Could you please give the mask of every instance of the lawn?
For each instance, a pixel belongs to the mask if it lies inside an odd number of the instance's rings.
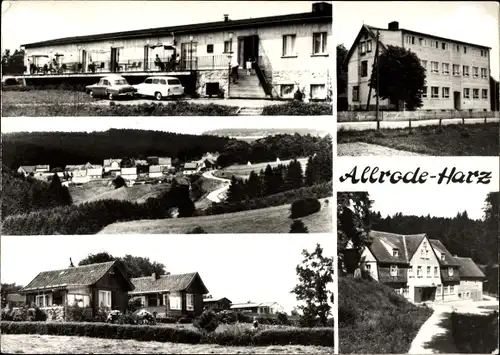
[[[498,156],[499,152],[499,123],[478,123],[478,124],[414,127],[410,135],[408,128],[402,129],[390,129],[358,131],[340,130],[337,135],[338,140],[337,144],[360,142],[375,144],[388,147],[395,149],[428,155],[443,156]]]
[[[296,101],[292,101],[284,104],[268,105],[264,107],[262,115],[271,116],[331,116],[333,113],[333,104],[326,102],[310,102],[308,103]]]
[[[339,277],[339,349],[340,353],[371,354],[400,354],[407,353],[419,329],[432,313],[430,309],[413,305],[401,296],[396,294],[391,288],[375,281],[356,279],[349,277]]]
[[[234,175],[237,177],[248,177],[252,170],[258,173],[262,170],[265,170],[268,165],[275,167],[279,165],[288,165],[292,160],[284,160],[279,162],[271,162],[257,163],[250,165],[243,164],[241,165],[232,165],[225,168],[221,170],[214,172],[214,176],[222,178],[230,179]],[[305,172],[305,170],[308,158],[299,158],[297,159],[301,164]]]
[[[4,107],[9,105],[26,104],[32,105],[33,104],[58,104],[69,103],[73,104],[78,103],[85,103],[94,102],[96,101],[84,92],[80,91],[62,90],[55,89],[53,90],[41,90],[19,91],[2,91],[2,103]]]
[[[471,314],[465,314],[453,313],[451,317],[452,325],[452,334],[457,348],[460,353],[479,353],[490,354],[493,350],[498,349],[498,338],[499,334],[498,325],[498,314],[483,315]]]
[[[240,347],[236,347],[205,344],[199,344],[195,345],[176,343],[146,342],[131,340],[100,339],[84,337],[68,336],[34,335],[20,335],[2,334],[1,339],[1,353],[24,353],[28,354],[35,353],[47,354],[54,353],[82,353],[93,354],[97,353],[108,354],[113,353],[132,354],[136,353],[149,354],[231,354],[239,353],[244,354],[293,354],[326,353],[331,352],[331,348],[326,347],[293,345],[283,346],[266,346],[260,347],[256,346]]]
[[[136,234],[182,234],[190,231],[197,227],[201,227],[208,233],[287,233],[289,232],[292,221],[289,217],[290,213],[290,204],[279,206],[233,213],[217,215],[183,218],[155,220],[145,220],[113,223],[103,229],[99,234],[125,234],[129,233]],[[301,219],[309,230],[309,233],[331,233],[333,229],[332,220],[332,207],[325,205],[324,199],[322,199],[322,209],[318,212]]]

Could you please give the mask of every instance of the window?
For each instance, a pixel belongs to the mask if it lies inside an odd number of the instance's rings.
[[[488,54],[487,50],[480,50],[480,53],[481,57],[487,57],[487,52]]]
[[[488,97],[488,89],[482,89],[482,99],[487,99]]]
[[[390,268],[390,276],[392,277],[396,277],[398,273],[398,269],[397,265],[391,265]]]
[[[469,66],[464,65],[463,68],[463,76],[467,76],[468,78],[469,74]]]
[[[186,294],[186,310],[190,311],[194,311],[194,294]]]
[[[441,260],[444,261],[445,259],[445,253],[441,253]]]
[[[361,42],[360,45],[359,50],[361,55],[364,55],[366,52],[366,42]]]
[[[413,278],[414,277],[413,272],[413,266],[410,266],[408,270],[408,276],[409,278]]]
[[[429,255],[427,254],[429,254],[429,250],[427,249],[425,249],[425,259],[429,259]]]
[[[421,64],[424,69],[427,70],[427,60],[421,60]]]
[[[99,292],[99,305],[105,307],[111,308],[112,307],[111,296],[111,291],[107,291],[101,290]]]
[[[152,83],[155,84],[159,84],[160,83],[160,79],[158,78],[154,78]]]
[[[475,78],[479,77],[479,68],[477,67],[473,67],[473,77]]]
[[[168,79],[168,84],[171,85],[181,85],[180,81],[178,80],[180,79]]]
[[[448,286],[444,286],[443,284],[443,295],[448,295]]]
[[[450,287],[450,295],[454,295],[455,293],[455,286],[453,285],[448,286]]]
[[[393,251],[393,255],[394,257],[398,257],[399,255],[399,250],[396,248],[394,248]]]
[[[282,84],[281,86],[280,84],[281,97],[286,98],[292,98],[294,93],[294,85],[292,84]]]
[[[317,99],[321,100],[326,99],[326,89],[325,84],[311,84],[310,89],[311,99]]]
[[[426,270],[427,272],[427,278],[431,278],[432,277],[431,266],[427,266]]]
[[[366,43],[367,54],[368,53],[372,52],[372,40],[368,40]]]
[[[367,61],[365,60],[361,62],[361,77],[365,77],[368,76],[368,68]]]
[[[410,296],[409,295],[409,287],[405,287],[404,289],[403,287],[403,295],[406,297]]]
[[[437,285],[436,294],[439,295],[441,294],[441,285]]]
[[[153,83],[153,79],[151,78],[147,78],[144,83],[147,84],[152,84]]]
[[[470,89],[468,88],[464,88],[464,98],[469,99],[470,97]]]
[[[182,303],[181,296],[179,295],[169,295],[169,303],[170,307],[168,307],[172,310],[181,310],[182,308]]]
[[[473,99],[479,99],[479,89],[473,89]]]
[[[449,276],[453,276],[453,268],[449,267],[448,270],[448,274]]]
[[[232,40],[227,40],[229,41],[224,41],[224,53],[232,53]]]
[[[80,307],[88,307],[90,304],[90,298],[88,295],[68,294],[67,297],[67,304],[70,305],[77,305]]]
[[[464,51],[464,54],[468,53],[467,52],[467,47],[465,46],[463,47]]]
[[[421,259],[425,259],[425,248],[422,248],[420,251],[420,255],[421,253],[420,257]]]
[[[47,307],[49,302],[48,301],[48,294],[45,294],[41,295],[36,295],[35,302],[38,307]]]
[[[438,271],[439,269],[436,265],[434,268],[434,277],[438,277]]]
[[[481,78],[487,78],[487,69],[485,68],[481,68]]]
[[[444,50],[448,50],[449,46],[448,48],[448,43],[442,42],[441,45],[441,49]]]
[[[159,84],[164,85],[166,85],[167,84],[167,80],[165,79],[160,79],[159,82]]]
[[[327,52],[327,33],[325,32],[321,32],[319,33],[313,33],[313,54],[323,54]]]
[[[422,266],[417,266],[417,278],[422,278],[423,274],[422,276]]]
[[[424,45],[424,40],[421,36],[419,39],[419,45],[422,46]]]
[[[406,42],[407,44],[411,44],[412,42],[412,36],[408,35],[406,37]]]
[[[284,35],[283,38],[283,45],[282,56],[286,57],[287,56],[296,56],[295,49],[295,45],[296,35]]]
[[[450,88],[448,87],[443,87],[442,90],[442,97],[445,98],[449,98],[450,96]]]
[[[438,73],[439,71],[438,67],[440,63],[433,61],[431,63],[431,72],[434,73]]]
[[[439,42],[438,41],[434,41],[433,43],[433,47],[437,49],[439,48]]]
[[[431,98],[439,98],[439,87],[431,87]]]
[[[370,272],[371,270],[371,264],[365,263],[365,269]]]
[[[454,64],[453,65],[453,75],[455,76],[459,76],[460,74],[460,65]]]
[[[427,90],[428,92],[427,88],[428,90],[427,86],[424,86],[422,90],[422,98],[427,98]]]
[[[353,86],[352,99],[352,101],[359,101],[359,86]]]
[[[442,63],[442,70],[443,74],[449,74],[449,63]]]
[[[454,45],[455,51],[458,52],[460,51],[460,45]]]
[[[207,47],[207,53],[213,53],[214,51],[214,45],[212,44],[208,44]]]

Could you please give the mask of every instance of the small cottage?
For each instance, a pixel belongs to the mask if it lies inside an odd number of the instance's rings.
[[[232,303],[228,298],[224,297],[223,298],[213,299],[204,299],[203,301],[204,309],[216,311],[229,310],[231,306]]]

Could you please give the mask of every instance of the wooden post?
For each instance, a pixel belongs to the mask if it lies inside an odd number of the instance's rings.
[[[412,124],[411,116],[409,119],[409,134],[412,134],[412,127],[411,122]]]
[[[376,112],[377,130],[380,130],[379,109],[379,59],[378,55],[379,45],[379,31],[377,31],[376,44],[375,56],[376,70],[376,89],[377,93],[376,94]]]

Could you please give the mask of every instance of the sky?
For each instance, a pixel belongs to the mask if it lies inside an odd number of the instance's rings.
[[[223,21],[223,14],[228,14],[230,19],[240,19],[306,12],[311,11],[313,1],[252,1],[252,6],[246,1],[118,1],[101,1],[7,1],[3,0],[2,5],[2,53],[6,47],[12,50],[17,49],[23,44],[58,38],[113,32],[171,26],[210,22]]]
[[[341,1],[333,3],[333,29],[335,44],[344,44],[347,49],[351,47],[362,25],[365,24],[386,29],[389,22],[398,21],[400,28],[431,34],[438,36],[491,47],[491,73],[494,78],[499,79],[500,64],[499,59],[499,2],[464,1],[460,2],[416,1],[400,2],[378,1],[369,2],[361,1]]]
[[[248,302],[279,302],[289,313],[297,303],[294,295],[289,293],[297,283],[296,266],[302,262],[302,249],[313,251],[318,242],[324,249],[324,255],[330,256],[334,255],[332,236],[318,235],[298,236],[287,234],[261,234],[244,236],[232,235],[110,235],[105,238],[97,235],[79,236],[45,236],[41,237],[1,236],[1,282],[26,285],[41,271],[64,269],[69,266],[69,257],[76,264],[87,255],[105,251],[117,257],[129,254],[136,256],[149,257],[151,261],[162,262],[172,274],[181,273],[198,272],[213,298],[228,297],[233,303]],[[29,259],[29,268],[25,263]]]
[[[80,132],[104,131],[111,128],[126,129],[159,130],[184,134],[193,134],[197,135],[210,130],[221,129],[236,129],[240,128],[249,129],[262,129],[269,128],[281,129],[285,128],[290,129],[295,128],[300,129],[307,128],[323,131],[333,124],[331,117],[316,117],[312,119],[308,117],[275,117],[271,120],[267,117],[255,117],[250,120],[243,120],[239,117],[198,117],[87,117],[83,119],[79,117],[2,117],[1,133],[21,132],[42,132],[47,131]]]

